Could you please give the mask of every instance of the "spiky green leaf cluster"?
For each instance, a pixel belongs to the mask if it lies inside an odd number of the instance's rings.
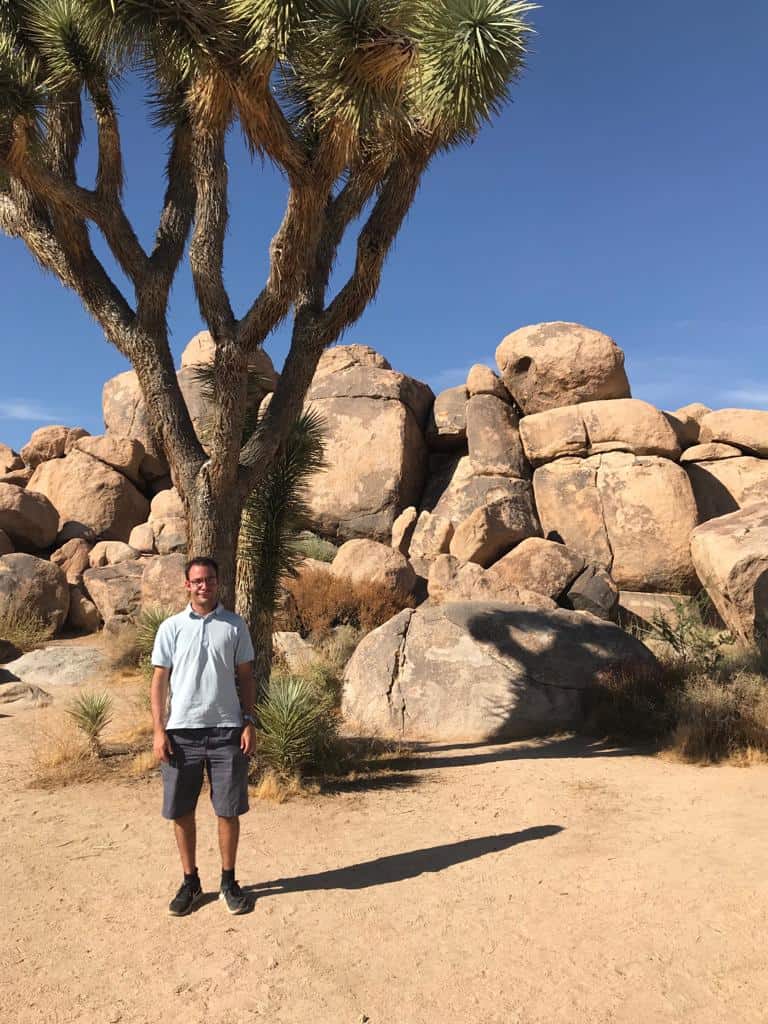
[[[107,692],[97,693],[85,692],[74,698],[66,709],[66,713],[71,717],[75,724],[86,736],[91,746],[92,752],[97,755],[101,752],[100,737],[103,730],[112,720],[113,700]]]
[[[276,459],[259,488],[250,496],[243,513],[237,558],[250,562],[254,569],[254,594],[261,609],[273,612],[277,604],[281,581],[294,573],[304,554],[295,544],[297,532],[306,526],[310,516],[306,495],[306,486],[310,476],[325,467],[324,421],[319,414],[308,410],[295,422],[283,450]]]
[[[303,769],[322,760],[334,737],[333,699],[329,693],[321,689],[307,678],[273,672],[266,698],[257,708],[260,726],[258,747],[259,757],[268,766],[281,775],[288,776],[298,774]]]

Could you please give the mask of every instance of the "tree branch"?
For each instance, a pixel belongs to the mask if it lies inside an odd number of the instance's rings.
[[[197,119],[192,128],[191,159],[196,198],[194,227],[190,248],[190,264],[196,293],[201,314],[207,323],[216,342],[234,335],[236,323],[223,278],[223,258],[227,219],[227,174],[224,145],[227,120],[222,116],[213,124],[206,124],[203,119]]]

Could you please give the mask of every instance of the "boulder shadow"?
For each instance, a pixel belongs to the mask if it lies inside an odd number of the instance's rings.
[[[357,890],[404,881],[426,873],[438,873],[451,867],[489,854],[502,852],[522,843],[545,839],[556,835],[565,829],[561,825],[541,825],[510,833],[475,838],[438,846],[404,852],[317,873],[277,879],[244,886],[243,890],[258,898],[289,893],[331,890]]]

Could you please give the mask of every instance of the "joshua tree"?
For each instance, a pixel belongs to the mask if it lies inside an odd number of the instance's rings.
[[[186,508],[190,551],[219,559],[224,602],[234,597],[236,545],[242,507],[284,444],[324,348],[360,317],[377,290],[384,260],[412,202],[425,168],[434,155],[470,139],[503,103],[523,64],[531,3],[514,0],[151,0],[0,0],[0,229],[23,240],[40,264],[76,292],[111,344],[129,359],[137,374],[150,419]],[[282,222],[271,243],[269,277],[242,318],[236,319],[223,279],[222,260],[228,213],[225,135],[238,122],[253,153],[265,156],[284,172],[290,189]],[[170,137],[164,202],[151,252],[141,246],[123,205],[123,160],[114,82],[134,69],[145,76],[156,121]],[[179,388],[168,343],[167,312],[171,284],[187,247],[199,308],[215,342],[216,412],[210,449],[202,448]],[[242,444],[248,359],[287,315],[293,314],[291,346],[267,416]],[[331,270],[343,234],[361,214],[368,214],[358,235],[356,266],[336,295],[328,295]],[[92,106],[98,143],[98,167],[93,188],[77,181],[85,102]],[[123,294],[92,249],[90,231],[99,230],[134,292]]]

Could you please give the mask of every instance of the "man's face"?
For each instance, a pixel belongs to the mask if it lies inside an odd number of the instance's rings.
[[[185,581],[185,588],[190,596],[190,600],[193,608],[208,611],[212,610],[217,603],[218,581],[215,571],[209,566],[194,565],[190,568],[188,577]]]

